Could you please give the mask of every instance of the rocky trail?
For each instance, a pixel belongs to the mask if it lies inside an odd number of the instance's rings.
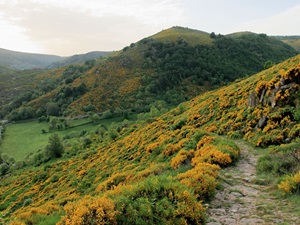
[[[300,225],[300,217],[289,212],[289,202],[285,200],[280,200],[270,194],[268,190],[270,185],[256,177],[256,165],[258,157],[255,150],[242,141],[236,141],[236,144],[241,148],[241,156],[236,165],[223,169],[220,174],[222,188],[216,192],[214,199],[210,203],[208,207],[208,217],[207,225],[248,225],[265,224],[269,225],[273,224],[290,225]]]

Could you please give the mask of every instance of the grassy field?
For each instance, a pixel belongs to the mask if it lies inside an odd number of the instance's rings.
[[[54,133],[57,133],[61,139],[67,135],[77,133],[84,131],[89,131],[96,128],[100,124],[108,126],[113,122],[122,122],[123,118],[121,117],[115,118],[102,120],[97,124],[91,123],[89,119],[84,119],[76,120],[72,121],[71,125],[72,127],[66,130],[48,132],[48,122],[39,123],[38,121],[33,121],[21,123],[17,123],[13,124],[7,126],[5,131],[4,138],[0,147],[0,153],[8,156],[13,158],[17,161],[23,160],[30,154],[35,153],[39,151],[44,149],[48,142],[49,137]],[[47,131],[46,133],[43,133],[42,130]]]

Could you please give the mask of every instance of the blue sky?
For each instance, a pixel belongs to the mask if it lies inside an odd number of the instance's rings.
[[[249,1],[243,0],[66,0],[0,0],[0,48],[26,52],[53,54],[65,56],[99,50],[118,50],[134,42],[173,26],[182,26],[204,31],[225,34],[241,31],[251,31],[257,33],[265,33],[269,35],[300,35],[300,1],[292,0],[253,0]]]

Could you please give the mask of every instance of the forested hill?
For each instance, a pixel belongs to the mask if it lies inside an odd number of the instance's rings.
[[[137,112],[149,110],[151,104],[158,100],[163,100],[166,105],[174,105],[191,98],[205,91],[225,85],[239,78],[246,77],[295,55],[297,51],[278,40],[262,34],[247,33],[243,34],[226,36],[179,27],[173,27],[126,47],[121,51],[117,52],[106,58],[100,60],[88,61],[84,64],[71,66],[54,70],[41,83],[35,83],[35,89],[27,93],[26,98],[22,98],[22,104],[11,103],[8,107],[2,107],[2,115],[9,115],[9,118],[14,120],[53,114],[57,115],[83,114],[90,111],[103,112],[107,110],[116,111],[132,110]],[[57,110],[46,111],[50,108]]]

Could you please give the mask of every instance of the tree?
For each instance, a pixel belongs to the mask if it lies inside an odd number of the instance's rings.
[[[215,32],[212,32],[210,35],[210,37],[214,39],[215,37],[216,39],[216,35]]]
[[[270,60],[268,60],[264,65],[264,69],[267,69],[273,66],[275,64]]]
[[[160,113],[158,109],[154,106],[151,106],[150,110],[150,114],[149,112],[151,118],[157,117]]]
[[[9,172],[10,168],[6,163],[2,163],[4,164],[0,164],[0,176],[4,175]]]
[[[59,122],[57,117],[53,116],[50,117],[49,126],[49,130],[56,130],[58,126]]]
[[[50,103],[47,103],[46,108],[46,112],[48,116],[58,116],[60,112],[60,109],[57,103],[52,102],[48,102]]]
[[[126,111],[123,111],[123,119],[127,119],[125,120],[129,119],[129,114],[128,110],[124,110]]]
[[[60,158],[62,155],[64,151],[64,148],[58,135],[56,134],[54,134],[49,137],[49,139],[48,144],[45,149],[45,155],[47,159],[58,158]]]
[[[98,114],[94,114],[91,116],[91,121],[92,119],[93,123],[98,123],[100,120],[101,119],[99,115]]]
[[[112,114],[111,110],[107,110],[105,111],[104,111],[101,118],[104,119],[108,119],[113,117],[113,112]]]
[[[29,119],[33,118],[35,113],[34,114],[34,109],[31,107],[22,107],[20,108],[18,113],[21,120],[24,119]]]

